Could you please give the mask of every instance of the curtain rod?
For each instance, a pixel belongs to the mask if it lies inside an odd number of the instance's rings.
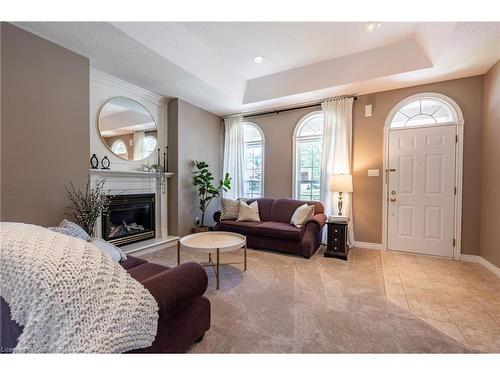
[[[320,101],[318,101],[314,103],[281,109],[277,109],[270,111],[252,113],[246,114],[248,115],[243,114],[243,118],[248,118],[252,117],[263,116],[273,114],[278,114],[284,112],[309,108],[320,106],[323,101],[330,99],[352,98],[357,101],[357,96],[355,95],[343,95],[345,96],[341,96],[324,99]]]

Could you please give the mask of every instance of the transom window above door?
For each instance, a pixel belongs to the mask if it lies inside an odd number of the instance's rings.
[[[247,122],[243,124],[244,144],[244,198],[258,198],[263,196],[264,146],[264,137],[261,129],[254,123]]]
[[[423,97],[411,101],[400,108],[394,115],[390,124],[390,128],[398,128],[444,124],[456,123],[456,119],[453,111],[449,104],[437,98],[429,97]]]
[[[303,200],[320,200],[321,165],[323,136],[323,115],[321,111],[317,111],[304,116],[299,122],[296,127],[294,135],[294,148],[295,152],[294,169],[294,197]]]

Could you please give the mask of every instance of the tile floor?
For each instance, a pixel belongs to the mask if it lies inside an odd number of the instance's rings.
[[[500,352],[500,278],[479,264],[455,261],[441,258],[385,251],[380,251],[386,295],[388,299],[445,333],[468,346],[472,351],[489,352]]]

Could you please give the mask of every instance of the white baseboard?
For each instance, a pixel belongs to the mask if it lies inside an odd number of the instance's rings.
[[[354,241],[353,246],[356,248],[361,248],[378,250],[382,250],[383,248],[382,244],[376,243],[363,242],[359,241]]]
[[[489,262],[489,261],[478,255],[461,254],[460,259],[460,260],[469,262],[473,262],[481,264],[483,266],[492,272],[497,276],[500,277],[500,268]]]

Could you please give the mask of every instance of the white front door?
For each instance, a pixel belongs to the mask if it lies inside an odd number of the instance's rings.
[[[388,214],[388,248],[394,250],[414,252],[449,257],[453,257],[453,248],[455,184],[455,144],[456,125],[397,130],[390,130],[389,135]]]

